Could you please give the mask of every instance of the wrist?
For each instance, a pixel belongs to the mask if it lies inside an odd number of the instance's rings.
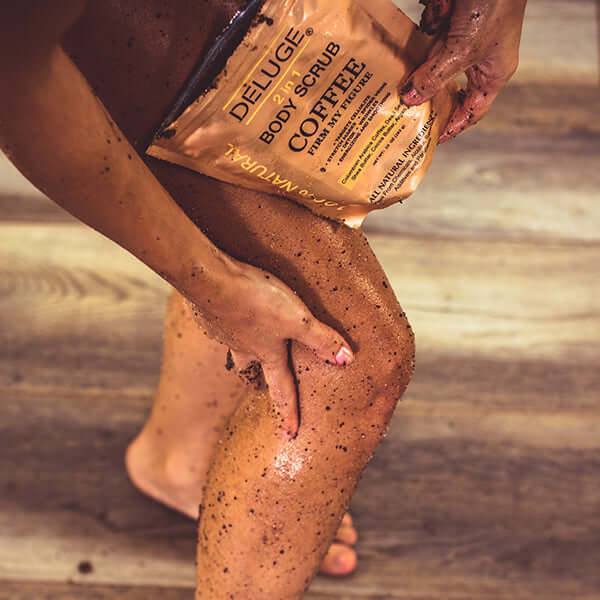
[[[219,311],[220,307],[228,304],[235,281],[241,274],[240,263],[218,248],[209,240],[192,223],[196,243],[188,246],[191,250],[186,258],[180,255],[179,271],[176,282],[170,282],[189,300],[205,314],[212,314]]]

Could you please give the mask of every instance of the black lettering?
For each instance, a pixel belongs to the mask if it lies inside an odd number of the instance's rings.
[[[301,122],[300,129],[300,133],[306,137],[311,137],[317,132],[318,128],[318,122],[312,118],[308,118]]]
[[[336,77],[332,85],[333,86],[337,87],[344,93],[349,89],[352,84],[354,80],[353,78],[346,78],[343,72],[340,72]]]
[[[282,62],[286,62],[294,52],[294,48],[295,47],[281,43],[277,48],[275,52],[276,59]]]
[[[343,69],[352,75],[356,78],[365,68],[365,63],[359,63],[352,57],[346,64]]]
[[[320,118],[322,122],[323,121],[327,118],[327,111],[325,107],[320,100],[313,106],[309,114],[313,114]]]
[[[291,27],[284,40],[296,47],[301,43],[304,38],[304,34],[299,30],[295,30]]]
[[[308,87],[301,85],[297,85],[294,89],[295,94],[302,98],[306,95],[308,91]]]
[[[249,108],[247,104],[243,102],[239,102],[230,109],[229,114],[241,121],[245,118],[248,112]]]
[[[307,143],[307,139],[302,137],[299,133],[295,133],[290,139],[288,144],[290,149],[295,152],[300,152],[306,148]],[[300,140],[301,145],[299,146],[295,144],[295,140]]]
[[[302,82],[306,87],[311,87],[315,84],[317,80],[315,76],[310,74],[307,74],[303,77]]]
[[[274,138],[274,135],[265,131],[259,137],[260,140],[269,145]]]
[[[335,56],[337,55],[340,49],[340,45],[337,44],[333,42],[329,42],[327,46],[326,47],[326,52],[327,52],[332,55]]]
[[[271,85],[272,81],[273,80],[269,79],[263,84],[262,84],[256,80],[252,80],[252,85],[264,91]]]
[[[245,89],[241,96],[245,100],[251,104],[255,104],[262,96],[262,92],[260,92],[246,84]]]
[[[325,67],[320,65],[321,64],[314,64],[310,67],[309,71],[311,74],[315,76],[315,78],[318,78],[321,71],[325,71]]]
[[[282,122],[278,120],[275,120],[270,123],[268,128],[271,132],[275,134],[282,130],[282,126],[283,128]],[[288,116],[289,119],[289,112],[288,114],[286,110],[286,113]],[[279,118],[279,114],[278,112],[277,118]]]
[[[273,72],[272,73],[266,70],[265,66],[261,67],[261,72],[268,76],[270,78],[275,78],[280,72],[281,68],[280,64],[273,60],[274,59],[270,59],[269,58],[268,63],[274,67]]]
[[[335,91],[332,87],[329,87],[323,94],[320,99],[328,102],[331,106],[335,106],[338,102],[338,97]]]

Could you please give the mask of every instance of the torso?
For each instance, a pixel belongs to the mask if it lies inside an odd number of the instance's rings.
[[[245,4],[245,0],[227,0],[223,2],[200,0],[104,0],[100,2],[89,2],[84,13],[63,40],[64,48],[78,66],[120,127],[139,152],[143,152],[155,128],[160,122],[194,67],[235,13]]]

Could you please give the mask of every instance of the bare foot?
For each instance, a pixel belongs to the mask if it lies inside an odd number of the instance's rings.
[[[202,498],[202,488],[205,482],[206,465],[210,456],[200,457],[196,463],[191,463],[183,453],[173,451],[167,454],[164,450],[164,442],[157,438],[157,433],[144,430],[134,440],[127,449],[125,462],[129,478],[138,490],[170,508],[179,512],[195,520],[198,515],[198,508]],[[349,575],[356,568],[357,560],[356,551],[350,547],[356,543],[357,533],[353,525],[351,516],[347,513],[344,517],[334,540],[321,564],[320,573],[335,576]]]

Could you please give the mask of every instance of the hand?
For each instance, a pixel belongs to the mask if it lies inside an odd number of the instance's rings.
[[[234,362],[239,373],[249,382],[260,382],[262,371],[280,420],[280,425],[286,435],[293,438],[297,433],[299,424],[296,386],[289,360],[289,341],[295,340],[312,349],[320,359],[332,364],[343,365],[351,363],[354,357],[348,345],[338,333],[315,318],[296,294],[275,276],[255,267],[231,259],[233,275],[223,284],[218,298],[204,299],[201,306],[190,303],[195,317],[212,337],[230,348],[234,354]]]
[[[459,105],[451,116],[447,126],[439,139],[439,143],[443,143],[477,122],[484,116],[502,88],[514,73],[518,64],[518,53],[526,0],[420,0],[426,7],[423,12],[420,27],[425,33],[438,36],[426,62],[415,70],[402,90],[402,101],[409,106],[423,103],[432,97],[447,83],[464,71],[469,83],[459,98]]]

